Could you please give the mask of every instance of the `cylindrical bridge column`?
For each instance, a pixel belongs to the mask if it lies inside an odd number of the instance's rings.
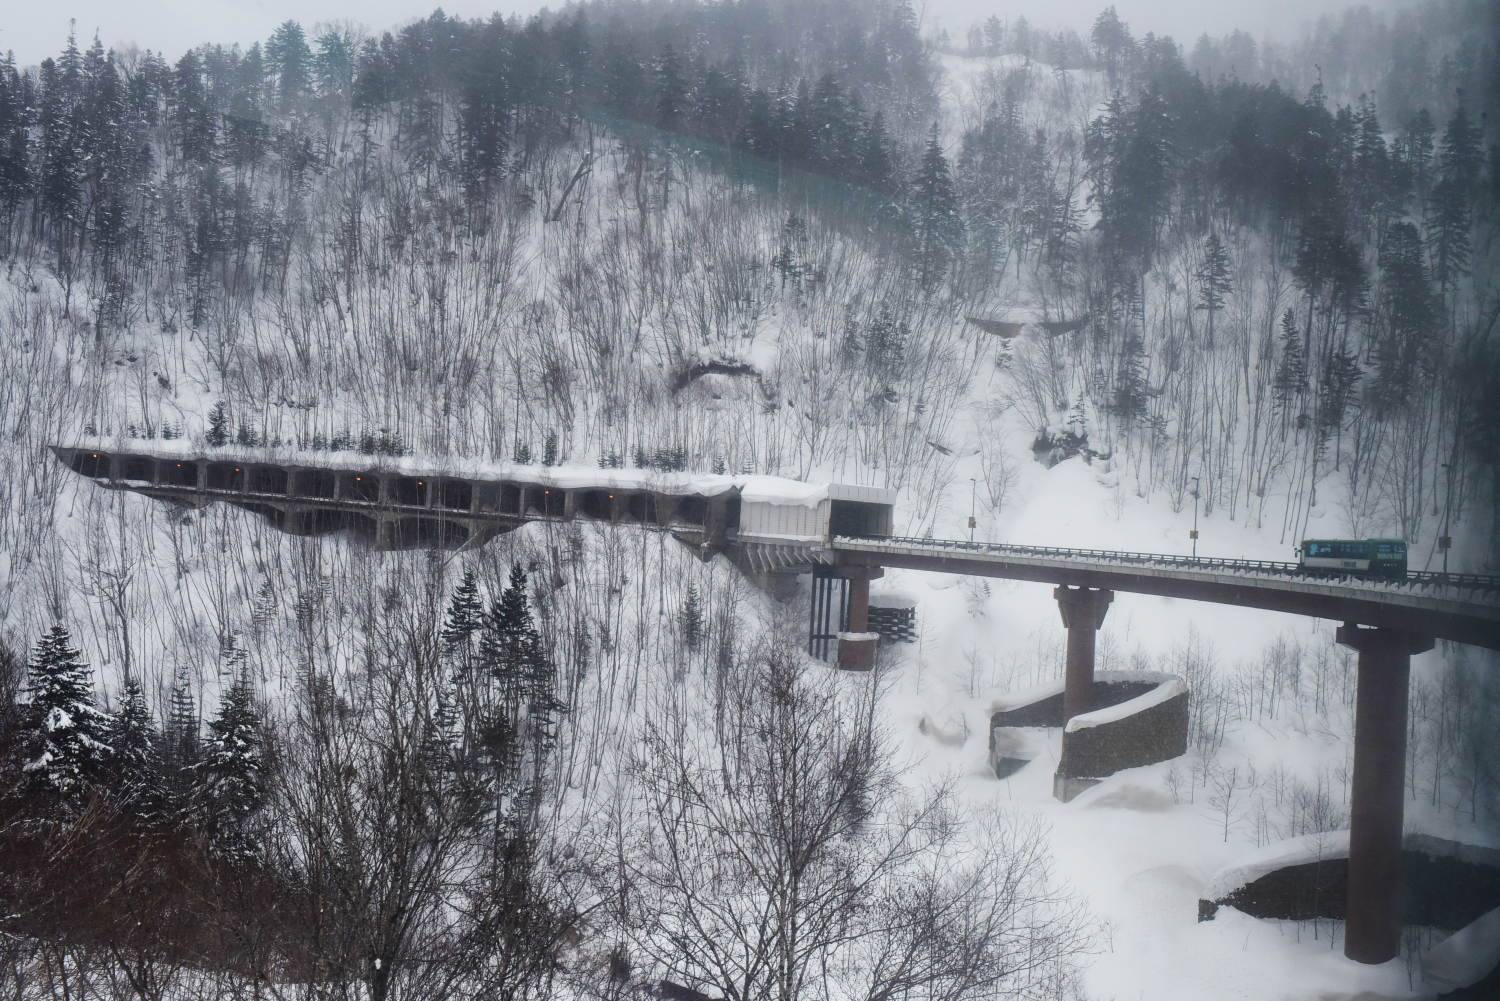
[[[1063,719],[1063,728],[1075,716],[1092,709],[1096,631],[1102,626],[1109,604],[1113,601],[1113,592],[1106,589],[1075,588],[1063,586],[1054,591],[1064,625],[1068,632],[1066,648]]]
[[[847,630],[838,633],[837,666],[843,670],[866,671],[873,669],[878,637],[868,631],[869,581],[884,576],[884,568],[876,567],[845,566],[840,568],[840,574],[850,581]]]
[[[1386,628],[1362,629],[1351,623],[1337,629],[1336,641],[1358,651],[1353,771],[1350,802],[1350,843],[1348,865],[1345,956],[1355,961],[1377,965],[1398,956],[1400,939],[1399,906],[1408,690],[1411,655],[1432,649],[1433,639]]]

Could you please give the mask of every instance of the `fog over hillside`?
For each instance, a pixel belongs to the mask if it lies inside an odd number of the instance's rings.
[[[996,705],[1063,676],[1064,633],[1050,587],[901,569],[874,584],[877,598],[916,611],[913,641],[881,644],[874,675],[839,672],[808,655],[811,574],[769,574],[631,519],[538,519],[481,546],[391,549],[349,530],[297,535],[232,505],[182,506],[100,486],[56,460],[53,445],[317,466],[485,471],[569,484],[631,471],[635,485],[753,476],[893,490],[893,535],[1289,562],[1303,539],[1401,539],[1412,571],[1500,574],[1500,13],[1482,0],[1435,0],[1394,10],[1230,6],[1198,21],[1185,5],[987,9],[872,0],[597,2],[529,15],[322,5],[192,12],[144,8],[138,30],[80,8],[76,34],[0,61],[0,689],[0,978],[24,997],[639,997],[669,981],[712,998],[1422,997],[1422,959],[1456,929],[1409,924],[1398,961],[1367,967],[1342,959],[1343,919],[1196,918],[1212,873],[1278,841],[1329,836],[1349,826],[1356,660],[1321,620],[1122,592],[1099,633],[1098,669],[1184,677],[1191,693],[1188,753],[1120,774],[1069,804],[1052,799],[1062,732],[1035,727],[1019,772],[997,779],[988,744]],[[1421,835],[1500,849],[1500,679],[1494,653],[1445,642],[1414,660],[1407,740],[1406,826]],[[224,39],[188,49],[166,41],[220,24]]]

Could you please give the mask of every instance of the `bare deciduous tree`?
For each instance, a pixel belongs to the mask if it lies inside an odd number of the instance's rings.
[[[714,706],[709,686],[674,688],[651,710],[631,772],[639,800],[621,799],[616,808],[614,915],[621,933],[659,975],[707,986],[736,1001],[842,996],[956,999],[1021,993],[1043,969],[1087,945],[1088,927],[1076,905],[1049,880],[1044,829],[1001,814],[972,821],[955,813],[947,786],[916,792],[903,788],[870,725],[866,692],[815,672],[788,641],[776,639],[752,655],[723,687],[722,705]]]

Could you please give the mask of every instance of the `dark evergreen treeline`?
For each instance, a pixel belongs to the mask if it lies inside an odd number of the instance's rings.
[[[545,19],[465,21],[438,13],[375,39],[330,31],[311,39],[292,21],[246,51],[205,44],[171,64],[150,51],[124,59],[95,42],[43,62],[34,76],[0,61],[0,218],[9,241],[46,242],[67,282],[82,268],[91,276],[100,327],[128,308],[129,291],[178,252],[194,295],[196,324],[213,282],[242,283],[252,255],[264,282],[283,276],[311,177],[347,155],[362,158],[388,143],[419,177],[451,180],[482,201],[503,177],[523,174],[589,119],[632,121],[921,203],[918,227],[957,216],[930,203],[936,169],[923,147],[935,108],[935,71],[908,3],[776,5],[749,1],[737,4],[581,5]],[[1374,239],[1410,208],[1432,217],[1433,277],[1447,288],[1466,263],[1467,220],[1475,210],[1486,153],[1462,102],[1447,132],[1425,109],[1414,112],[1389,150],[1372,100],[1328,110],[1319,88],[1304,97],[1270,85],[1190,72],[1171,38],[1135,39],[1111,8],[1097,19],[1084,54],[1119,90],[1091,129],[1086,151],[1097,204],[1118,250],[1144,264],[1169,218],[1179,230],[1207,230],[1216,211],[1327,243],[1349,226]],[[993,266],[1004,243],[1021,261],[1035,245],[1061,261],[1079,219],[1054,163],[1061,135],[1022,127],[1014,94],[963,137],[956,164],[962,209],[980,262]],[[1023,21],[1008,33],[991,19],[977,37],[984,51],[1031,51],[1032,37]],[[957,248],[961,230],[941,221],[946,248]]]
[[[393,143],[426,177],[436,170],[478,189],[526,163],[549,138],[572,132],[582,115],[603,113],[706,139],[791,166],[806,167],[892,193],[898,188],[898,138],[925,127],[935,109],[932,69],[908,2],[887,6],[841,4],[777,5],[754,2],[719,6],[669,5],[657,20],[632,5],[593,4],[551,19],[466,21],[438,12],[395,33],[361,40],[334,30],[310,39],[294,21],[249,50],[204,44],[171,64],[150,50],[125,61],[96,41],[81,51],[71,38],[63,54],[24,76],[8,59],[0,65],[0,199],[8,219],[26,202],[34,229],[50,231],[62,256],[88,241],[102,257],[114,254],[146,210],[141,189],[158,168],[198,175],[185,214],[226,218],[228,230],[257,225],[244,185],[258,173],[276,173],[290,194],[352,144]],[[814,20],[826,37],[786,44]],[[194,244],[211,242],[209,234],[193,233]],[[898,119],[895,138],[885,112]],[[387,114],[394,127],[376,128]]]
[[[307,670],[274,712],[263,705],[243,649],[230,644],[217,711],[200,720],[201,689],[180,672],[163,705],[154,707],[134,677],[119,683],[111,712],[97,705],[93,673],[60,624],[39,639],[27,665],[0,645],[0,895],[5,907],[5,966],[18,990],[49,990],[89,982],[118,996],[157,997],[189,969],[235,982],[366,980],[374,997],[385,997],[403,958],[418,949],[440,983],[457,978],[525,994],[548,981],[557,936],[578,918],[562,900],[532,900],[542,786],[562,704],[554,693],[555,673],[532,616],[527,574],[518,564],[487,610],[472,569],[453,591],[446,616],[382,613],[391,632],[421,631],[370,643],[354,676]],[[461,901],[462,918],[446,910]]]
[[[1451,118],[1439,128],[1425,109],[1388,131],[1372,99],[1329,109],[1320,87],[1301,97],[1279,87],[1222,79],[1215,85],[1188,71],[1170,39],[1139,44],[1130,88],[1116,92],[1086,135],[1084,157],[1103,236],[1105,314],[1141,302],[1133,283],[1149,268],[1158,249],[1204,239],[1198,309],[1219,310],[1232,285],[1216,231],[1245,230],[1261,234],[1272,254],[1286,259],[1303,304],[1287,316],[1287,330],[1298,329],[1297,337],[1284,340],[1279,378],[1288,386],[1312,379],[1296,408],[1330,434],[1342,427],[1361,389],[1376,415],[1398,410],[1437,375],[1452,316],[1470,260],[1477,221],[1491,217],[1500,198],[1500,149],[1486,143],[1461,94]]]

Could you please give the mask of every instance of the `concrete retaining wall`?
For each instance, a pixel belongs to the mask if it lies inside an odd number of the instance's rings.
[[[1186,693],[1127,717],[1064,734],[1062,760],[1077,771],[1058,771],[1065,778],[1101,778],[1118,770],[1178,756],[1186,751],[1187,721]],[[991,712],[990,763],[997,776],[1004,778],[1026,764],[1029,759],[1018,757],[1014,749],[1028,744],[1007,731],[1016,728],[1063,726],[1063,681],[1059,679],[1008,698]],[[1176,676],[1157,672],[1121,672],[1096,673],[1090,713],[1121,705],[1179,680]]]
[[[1399,907],[1400,923],[1454,930],[1464,927],[1500,904],[1500,853],[1429,837],[1407,835],[1401,855],[1401,895]],[[1254,917],[1303,920],[1317,918],[1344,919],[1346,915],[1348,860],[1346,843],[1332,857],[1281,867],[1216,898],[1199,900],[1199,921],[1211,920],[1221,906],[1230,906]]]
[[[1124,769],[1157,763],[1186,753],[1189,717],[1188,692],[1184,692],[1117,720],[1065,732],[1057,775],[1064,778],[1102,778]]]

